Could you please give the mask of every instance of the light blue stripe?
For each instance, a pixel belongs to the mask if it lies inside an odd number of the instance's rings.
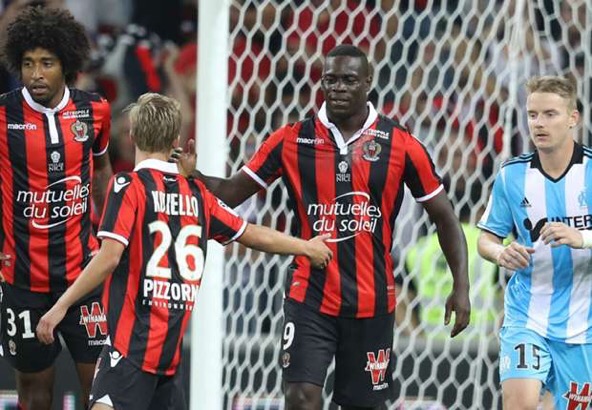
[[[569,316],[569,305],[571,301],[571,289],[573,285],[573,263],[571,255],[571,248],[565,245],[551,249],[553,265],[553,291],[549,316],[547,335],[552,338],[561,340],[567,338],[567,319]],[[555,182],[545,179],[546,191],[546,198],[547,214],[550,220],[555,217],[568,215],[565,202],[565,177],[559,181]]]

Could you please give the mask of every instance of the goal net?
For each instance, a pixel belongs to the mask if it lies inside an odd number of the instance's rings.
[[[529,76],[539,74],[567,74],[577,80],[580,99],[586,107],[591,96],[589,72],[591,12],[583,0],[562,1],[518,1],[356,0],[230,0],[230,38],[227,173],[236,173],[268,134],[284,123],[296,121],[317,110],[322,102],[320,83],[322,56],[337,44],[350,43],[365,49],[375,72],[371,99],[379,111],[400,122],[428,147],[445,182],[456,211],[467,227],[470,257],[474,258],[475,244],[474,227],[487,201],[493,177],[502,160],[530,149],[526,122],[524,82]],[[393,352],[398,400],[388,408],[405,409],[501,409],[497,354],[498,350],[497,327],[501,318],[504,274],[477,260],[471,263],[473,312],[472,325],[458,338],[449,339],[450,327],[443,327],[444,303],[451,284],[443,259],[430,236],[435,232],[424,211],[411,200],[406,200],[397,219],[393,253],[400,300]],[[282,407],[281,372],[278,356],[282,330],[282,304],[284,281],[290,259],[253,252],[236,244],[226,249],[224,300],[223,387],[225,409],[277,409]],[[279,181],[241,206],[238,211],[250,221],[288,232],[292,221],[286,192]],[[589,144],[590,113],[583,110],[582,123],[577,132],[579,140]],[[325,393],[325,408],[330,408],[331,375]]]

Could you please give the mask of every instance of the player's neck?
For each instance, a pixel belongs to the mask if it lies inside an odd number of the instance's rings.
[[[554,178],[557,178],[564,174],[572,159],[575,142],[570,138],[566,143],[556,149],[550,150],[539,150],[539,157],[542,168],[545,172],[545,173]]]
[[[135,159],[135,163],[136,165],[145,160],[150,159],[154,159],[164,161],[168,161],[169,157],[170,156],[166,153],[160,152],[149,152],[143,151],[139,149],[136,146]]]

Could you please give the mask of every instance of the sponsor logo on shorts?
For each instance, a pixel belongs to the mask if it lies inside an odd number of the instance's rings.
[[[289,367],[290,365],[290,354],[286,352],[282,355],[282,367],[285,368]]]
[[[15,356],[17,352],[16,349],[16,342],[15,344],[14,340],[9,340],[8,343],[9,353],[13,356]]]
[[[367,352],[367,363],[364,371],[370,372],[373,390],[382,390],[388,387],[389,383],[385,381],[386,372],[390,359],[390,348],[386,349],[380,349],[376,355],[374,352]]]
[[[592,398],[591,383],[587,382],[583,384],[581,389],[579,383],[574,381],[570,381],[570,389],[562,396],[569,401],[565,410],[589,410],[589,405],[592,404]]]
[[[106,336],[108,332],[107,325],[107,321],[102,306],[97,302],[93,302],[90,308],[86,305],[80,305],[80,320],[79,324],[85,326],[88,337],[94,339],[97,335],[97,329],[101,336]],[[105,343],[103,339],[99,341],[92,341],[95,342],[100,342],[91,344],[89,340],[89,345],[102,345]]]

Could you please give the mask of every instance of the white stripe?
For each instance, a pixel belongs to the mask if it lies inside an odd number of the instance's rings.
[[[531,287],[530,289],[531,297],[528,309],[528,317],[526,327],[535,331],[545,338],[548,332],[549,315],[550,311],[553,292],[553,268],[551,252],[551,247],[547,245],[539,238],[533,245],[535,249],[535,253],[531,256],[533,261],[533,270],[531,276]],[[527,168],[525,172],[525,181],[524,194],[530,203],[532,207],[526,208],[527,214],[533,226],[539,221],[547,215],[546,201],[545,178],[540,171],[534,168]],[[522,224],[524,221],[515,221],[516,224]]]
[[[127,247],[129,243],[127,239],[121,235],[106,231],[100,231],[97,233],[97,237],[102,238],[108,238],[116,240],[120,242],[126,246]]]
[[[101,156],[107,152],[109,145],[108,143],[105,148],[102,151],[98,152],[93,152],[93,156],[97,157],[100,156]]]
[[[48,120],[49,127],[50,139],[52,144],[56,144],[59,143],[59,136],[56,125],[54,113],[45,113],[46,116]]]
[[[444,188],[444,186],[443,185],[439,185],[436,189],[429,194],[415,199],[418,202],[424,202],[434,197],[441,192]]]
[[[227,241],[220,244],[225,245],[226,245],[238,239],[244,232],[245,231],[248,224],[246,221],[245,222],[244,220],[242,225],[235,235]]]
[[[267,184],[253,171],[246,166],[242,166],[242,171],[243,171],[248,175],[256,182],[264,188],[266,189],[268,188],[268,184]]]
[[[592,286],[592,275],[590,275],[590,250],[586,249],[572,249],[571,252],[573,267],[573,282],[571,290],[569,309],[569,314],[566,332],[566,340],[570,343],[582,343],[586,342],[586,334],[588,327],[588,314],[590,309]],[[565,191],[565,195],[566,215],[571,216],[585,215],[588,214],[588,206],[580,206],[579,197],[585,188],[585,169],[588,158],[584,158],[584,165],[574,164],[566,176]]]

